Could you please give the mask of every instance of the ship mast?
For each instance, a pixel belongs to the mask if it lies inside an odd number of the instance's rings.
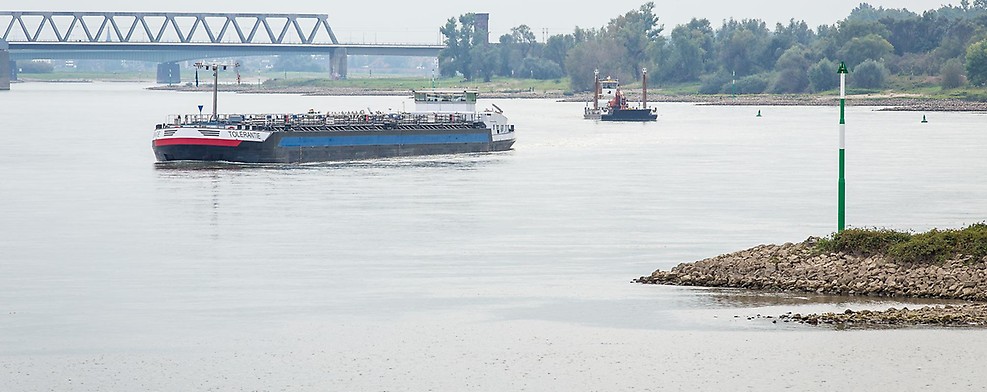
[[[601,87],[599,77],[599,70],[595,68],[594,73],[595,80],[594,89],[594,110],[599,110],[599,99]]]
[[[642,67],[643,95],[642,104],[644,109],[647,109],[647,67],[643,68]]]
[[[218,73],[219,69],[225,70],[229,67],[239,67],[239,63],[229,64],[219,64],[215,63],[211,64],[205,64],[201,62],[198,62],[193,65],[199,69],[212,70],[214,78],[213,91],[213,103],[211,121],[218,121],[218,108],[217,110],[218,102]],[[239,80],[239,72],[238,74],[238,82]]]

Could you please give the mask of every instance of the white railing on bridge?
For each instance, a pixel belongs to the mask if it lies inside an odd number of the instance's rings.
[[[101,43],[110,42],[133,43],[206,43],[272,44],[334,44],[338,42],[328,22],[328,16],[324,14],[177,13],[141,12],[52,12],[0,11],[0,38],[9,42],[82,42]]]

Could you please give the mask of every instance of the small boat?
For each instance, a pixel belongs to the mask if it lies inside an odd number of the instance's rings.
[[[643,69],[643,98],[641,107],[635,108],[629,106],[626,97],[620,89],[618,81],[609,77],[604,80],[600,80],[599,71],[595,71],[595,90],[593,107],[586,106],[584,110],[584,118],[605,121],[645,122],[657,120],[657,109],[647,109],[647,69]],[[607,99],[606,107],[600,107],[599,102],[601,98]]]

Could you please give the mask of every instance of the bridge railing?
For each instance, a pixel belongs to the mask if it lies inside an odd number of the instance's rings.
[[[0,11],[0,38],[9,42],[85,42],[100,43],[111,42],[134,43],[148,42],[153,43],[177,42],[181,43],[300,44],[338,44],[337,39],[328,22],[328,16],[324,14],[187,13],[131,12],[52,12]]]

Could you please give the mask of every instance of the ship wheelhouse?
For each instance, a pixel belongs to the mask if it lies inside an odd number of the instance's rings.
[[[476,112],[476,105],[478,93],[476,90],[424,90],[420,91],[414,90],[414,96],[415,110],[421,112],[456,112],[461,113],[465,112],[472,113]]]

